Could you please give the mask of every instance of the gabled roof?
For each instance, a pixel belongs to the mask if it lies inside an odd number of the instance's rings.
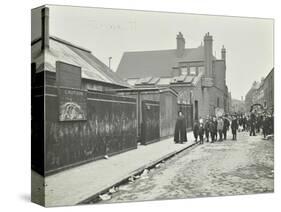
[[[41,49],[41,38],[37,39],[32,42],[32,62],[36,62],[36,72],[47,71],[56,72],[56,62],[60,61],[81,67],[82,73],[82,78],[92,80],[118,85],[126,87],[129,87],[130,85],[119,77],[102,62],[97,58],[88,50],[56,37],[50,35],[49,44],[50,47],[43,52]]]
[[[130,52],[126,52],[124,53],[117,70],[117,72],[123,79],[130,78],[142,78],[147,76],[158,77],[167,77],[171,76],[172,68],[178,66],[178,63],[181,62],[204,61],[204,46],[200,46],[197,48],[189,48],[185,49],[182,57],[177,57],[177,49],[163,50],[148,51]]]

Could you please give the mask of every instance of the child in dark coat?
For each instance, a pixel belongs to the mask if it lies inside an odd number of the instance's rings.
[[[199,132],[199,124],[197,120],[196,120],[193,127],[193,132],[195,140],[196,143],[198,138]]]
[[[199,144],[203,144],[204,143],[203,138],[204,140],[204,127],[203,123],[200,123],[199,128],[199,132],[198,130],[199,134],[199,140],[200,138]]]
[[[237,133],[238,125],[238,121],[236,117],[237,116],[233,116],[232,123],[231,121],[231,126],[233,137],[232,141],[233,140],[237,140]]]

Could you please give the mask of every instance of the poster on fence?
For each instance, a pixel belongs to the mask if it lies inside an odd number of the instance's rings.
[[[73,121],[86,120],[87,118],[87,95],[85,91],[67,88],[59,88],[58,95],[59,93],[59,121]]]

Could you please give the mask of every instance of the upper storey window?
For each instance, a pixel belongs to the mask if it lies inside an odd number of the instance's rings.
[[[189,75],[197,75],[197,71],[196,67],[190,67],[189,71]]]
[[[187,75],[188,74],[188,70],[187,67],[181,67],[181,75]]]
[[[204,72],[205,71],[205,67],[204,66],[200,66],[199,68],[198,66],[198,72]]]

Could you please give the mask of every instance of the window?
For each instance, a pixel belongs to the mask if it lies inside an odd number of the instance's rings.
[[[197,75],[197,72],[196,67],[190,67],[189,74],[192,75]]]
[[[188,74],[188,70],[187,67],[181,67],[181,75],[187,75]]]
[[[205,68],[204,66],[200,66],[199,68],[198,66],[198,71],[200,72],[204,72]]]
[[[217,101],[217,107],[220,107],[220,100],[218,96]]]

